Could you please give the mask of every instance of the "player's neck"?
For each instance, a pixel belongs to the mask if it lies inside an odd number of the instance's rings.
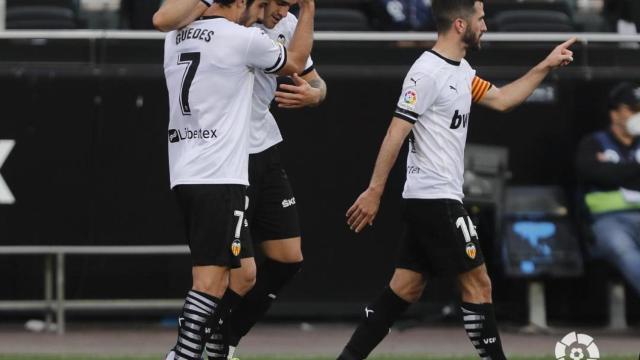
[[[460,40],[451,38],[449,34],[446,35],[439,35],[438,39],[436,43],[432,49],[436,52],[442,56],[446,58],[454,61],[459,62],[465,57],[466,53],[466,47]]]
[[[230,21],[238,23],[239,19],[239,14],[235,6],[222,6],[218,4],[214,3],[208,10],[203,13],[203,16],[216,16],[223,17]]]

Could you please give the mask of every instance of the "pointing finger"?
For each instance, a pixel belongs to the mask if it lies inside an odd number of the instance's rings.
[[[566,49],[567,48],[574,44],[577,40],[577,38],[575,37],[573,37],[571,38],[560,45],[561,47]]]

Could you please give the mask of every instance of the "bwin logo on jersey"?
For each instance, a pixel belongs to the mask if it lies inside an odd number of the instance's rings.
[[[463,128],[467,128],[467,124],[469,120],[470,113],[464,114],[460,114],[458,110],[456,110],[453,116],[451,125],[450,126],[451,129],[458,129],[462,124]]]
[[[217,138],[217,130],[213,130],[203,129],[192,130],[185,128],[184,130],[172,129],[168,129],[169,143],[176,143],[182,140],[205,139],[205,140]]]

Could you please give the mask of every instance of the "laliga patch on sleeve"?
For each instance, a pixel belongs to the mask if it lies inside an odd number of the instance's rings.
[[[417,105],[418,96],[417,92],[413,89],[409,89],[404,93],[403,97],[403,101],[406,106],[411,109],[415,109],[416,103]]]

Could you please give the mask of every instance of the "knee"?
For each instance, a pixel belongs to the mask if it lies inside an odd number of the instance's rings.
[[[249,292],[254,286],[256,282],[256,269],[254,265],[253,267],[241,268],[241,270],[237,272],[232,272],[231,283],[231,288],[237,293],[243,296]]]
[[[304,259],[301,250],[294,250],[285,252],[272,256],[273,254],[268,255],[268,258],[279,263],[290,264],[302,263]]]
[[[399,297],[407,302],[411,303],[415,303],[420,300],[425,287],[425,282],[420,278],[412,279],[402,278],[394,276],[390,283],[390,287],[393,291]]]
[[[289,264],[300,263],[303,261],[303,256],[301,246],[301,238],[299,237],[281,240],[273,240],[264,242],[262,246],[264,253],[268,259],[281,263]]]
[[[267,258],[261,265],[260,269],[260,273],[271,279],[277,279],[284,282],[288,282],[290,280],[302,270],[303,264],[303,260],[297,261],[281,261],[271,258]]]

